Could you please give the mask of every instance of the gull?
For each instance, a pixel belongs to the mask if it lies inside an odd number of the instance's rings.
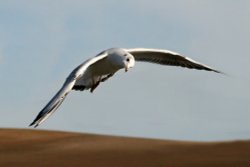
[[[100,83],[105,81],[114,75],[118,71],[121,69],[125,69],[126,72],[135,65],[135,61],[138,61],[154,63],[162,65],[177,66],[184,67],[192,69],[212,71],[217,73],[221,73],[221,72],[191,59],[183,56],[178,53],[167,50],[156,49],[136,48],[130,49],[116,48],[112,48],[103,51],[94,57],[87,60],[75,68],[69,75],[59,91],[55,95],[41,111],[30,125],[36,127],[39,125],[55,112],[60,105],[71,90],[81,91],[86,90],[90,90],[91,93],[97,88]]]

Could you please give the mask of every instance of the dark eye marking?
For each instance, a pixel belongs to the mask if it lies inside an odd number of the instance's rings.
[[[128,62],[131,60],[128,58],[125,60]]]

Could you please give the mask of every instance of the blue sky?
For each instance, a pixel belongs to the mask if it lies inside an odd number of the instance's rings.
[[[72,92],[54,115],[41,125],[39,129],[60,130],[142,137],[185,140],[219,140],[250,139],[250,109],[249,104],[250,64],[249,48],[250,38],[249,1],[208,0],[204,1],[196,0],[169,1],[161,0],[148,1],[136,0],[119,1],[111,0],[101,1],[59,0],[10,0],[8,1],[0,1],[0,79],[2,88],[0,96],[0,127],[28,128],[27,126],[61,86],[68,74],[78,65],[88,58],[94,56],[105,49],[113,47],[133,48],[138,47],[167,49],[178,52],[223,71],[230,75],[225,76],[210,72],[190,70],[174,67],[159,66],[154,64],[142,63],[137,63],[135,67],[127,73],[120,71],[113,78],[99,86],[93,94],[87,92]]]

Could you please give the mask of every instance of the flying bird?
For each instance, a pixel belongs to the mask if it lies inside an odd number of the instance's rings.
[[[105,81],[114,75],[117,71],[124,68],[126,72],[135,65],[135,61],[140,61],[154,63],[162,65],[177,66],[185,67],[192,69],[212,71],[218,73],[222,73],[208,66],[195,61],[189,58],[168,50],[152,49],[138,48],[130,49],[116,48],[112,48],[104,51],[100,53],[94,57],[87,60],[74,69],[67,78],[62,87],[41,111],[30,125],[36,127],[48,118],[51,114],[55,112],[57,108],[61,105],[65,98],[71,90],[83,91],[84,90],[90,90],[91,93],[97,88],[100,83]]]

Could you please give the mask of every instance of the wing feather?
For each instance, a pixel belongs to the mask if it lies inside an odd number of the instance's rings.
[[[55,112],[57,108],[61,105],[68,93],[71,91],[75,84],[78,79],[83,75],[90,65],[91,65],[102,59],[108,55],[103,52],[102,53],[93,58],[89,59],[83,63],[73,70],[66,80],[62,87],[56,94],[48,103],[39,113],[32,123],[29,125],[32,126],[36,127],[39,125]]]
[[[179,54],[178,53],[166,50],[152,49],[139,48],[135,48],[133,49],[126,49],[129,53],[133,55],[136,61],[140,61],[147,62],[155,63],[163,65],[176,66],[186,67],[187,68],[201,70],[213,71],[219,73],[223,73],[213,68],[195,61],[187,57],[182,56]]]
[[[74,84],[75,80],[73,79],[69,80],[69,78],[68,78],[61,89],[56,93],[56,94],[48,103],[39,113],[35,119],[29,126],[33,126],[33,124],[35,128],[36,127],[44,121],[52,114],[56,111],[56,109],[60,106],[67,95],[71,90]]]

